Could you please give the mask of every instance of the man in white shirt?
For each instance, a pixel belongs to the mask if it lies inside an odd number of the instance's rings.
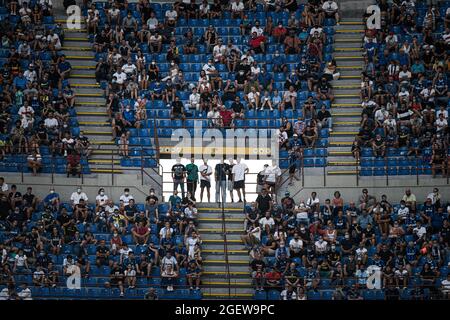
[[[113,75],[113,77],[116,77],[117,81],[116,79],[117,84],[122,85],[123,85],[126,80],[127,80],[127,76],[126,73],[121,70],[120,67],[118,67],[116,72]]]
[[[56,50],[60,50],[61,48],[61,44],[60,39],[58,35],[59,34],[54,33],[53,30],[50,30],[50,34],[47,36],[47,40]]]
[[[73,207],[74,207],[79,204],[80,200],[82,199],[86,202],[88,201],[88,197],[87,197],[86,193],[83,192],[81,186],[79,186],[76,192],[73,192],[70,198]]]
[[[419,239],[423,238],[423,237],[427,232],[425,227],[423,227],[421,221],[417,221],[416,223],[416,227],[413,229],[413,233],[417,235]]]
[[[384,107],[382,107],[376,111],[374,116],[376,121],[379,122],[380,127],[388,116],[390,112],[386,111]]]
[[[49,118],[45,119],[44,124],[47,129],[52,130],[57,128],[59,124],[57,119],[54,116],[53,112],[50,112],[48,117]]]
[[[296,231],[294,234],[294,238],[290,240],[289,244],[290,256],[291,257],[301,257],[301,253],[303,249],[303,242],[298,233]]]
[[[267,165],[264,170],[265,179],[265,183],[269,186],[272,198],[274,196],[275,192],[275,188],[277,180],[281,175],[282,174],[281,169],[277,166],[269,166]]]
[[[129,188],[125,188],[124,191],[124,193],[120,196],[119,201],[123,203],[124,206],[127,206],[129,204],[130,200],[134,200],[133,194],[132,196],[130,193],[130,192]]]
[[[136,73],[137,68],[136,65],[133,64],[131,58],[129,58],[127,62],[127,63],[122,66],[122,71],[128,76],[130,76]]]
[[[337,25],[339,25],[339,21],[338,6],[336,2],[332,0],[328,0],[323,3],[322,8],[325,13],[325,17],[328,18],[335,18]]]
[[[448,123],[446,119],[445,119],[443,114],[442,113],[438,116],[440,117],[435,121],[436,129],[436,130],[439,134],[441,132],[445,132],[446,127],[447,129]]]
[[[159,22],[158,21],[156,17],[154,12],[152,12],[150,17],[147,21],[147,24],[150,31],[155,31],[157,27]]]
[[[200,202],[202,202],[204,189],[206,188],[207,192],[207,198],[209,203],[210,201],[210,193],[211,183],[212,167],[207,164],[207,159],[203,159],[203,165],[200,166],[198,170],[199,170],[200,176],[200,190],[201,188],[200,195]]]
[[[220,37],[218,40],[218,44],[214,46],[213,51],[214,60],[217,64],[219,62],[221,63],[225,63],[226,57],[227,48],[223,43],[223,41]]]
[[[203,69],[208,77],[208,78],[210,81],[212,76],[213,77],[217,74],[217,70],[214,65],[212,59],[210,59],[209,58],[208,63],[205,64],[202,69]]]
[[[259,220],[259,223],[261,227],[261,229],[267,231],[265,232],[269,232],[274,229],[275,223],[275,222],[273,218],[271,216],[270,212],[266,212],[264,217]]]
[[[327,249],[327,245],[328,245],[326,241],[325,242],[322,236],[320,236],[318,240],[315,243],[315,249],[317,254],[322,254],[326,253]]]
[[[198,111],[200,110],[200,95],[196,87],[194,87],[189,97],[189,103],[185,105],[188,110],[185,111],[189,111],[189,109],[194,109]]]
[[[234,165],[232,170],[233,184],[233,188],[237,191],[239,199],[238,203],[239,202],[242,202],[241,193],[241,188],[243,194],[244,202],[246,202],[245,193],[245,174],[249,172],[249,168],[248,167],[245,163],[241,163],[241,159],[239,157],[237,160],[237,164]]]
[[[28,69],[24,72],[24,76],[27,80],[27,81],[32,83],[36,81],[37,81],[37,73],[35,69],[33,64],[30,64]]]
[[[258,36],[259,36],[263,35],[264,29],[260,27],[260,22],[258,21],[256,21],[254,26],[251,28],[251,33],[249,34],[253,34],[254,31]]]
[[[166,22],[169,26],[173,26],[176,22],[178,16],[177,11],[175,11],[173,7],[165,12]]]
[[[244,3],[240,0],[233,0],[233,3],[232,1],[231,5],[232,18],[239,18],[244,19],[244,8],[245,10]]]
[[[447,119],[448,119],[448,111],[446,110],[446,106],[442,105],[441,105],[439,110],[437,112],[436,110],[436,115],[437,119],[440,115],[441,114],[443,114],[444,118]]]

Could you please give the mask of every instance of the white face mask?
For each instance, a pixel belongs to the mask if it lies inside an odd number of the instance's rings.
[[[81,189],[80,188],[76,190],[78,191],[76,192],[81,193]]]
[[[104,191],[101,191],[100,194],[102,196],[104,196],[105,192],[104,194]]]

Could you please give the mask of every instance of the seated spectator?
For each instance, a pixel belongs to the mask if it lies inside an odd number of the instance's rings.
[[[80,161],[80,157],[79,153],[74,150],[69,152],[68,151],[67,162],[67,170],[66,168],[67,173],[67,177],[69,177],[69,174],[73,176],[78,175],[78,177],[81,177],[81,171],[82,169]]]
[[[27,157],[27,160],[28,166],[32,171],[33,175],[36,176],[38,171],[42,168],[42,156],[35,151],[32,154]]]

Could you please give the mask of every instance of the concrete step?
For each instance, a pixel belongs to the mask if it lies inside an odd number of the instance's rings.
[[[351,124],[352,125],[344,124],[337,124],[333,130],[333,132],[331,133],[338,134],[341,132],[347,132],[349,131],[354,132],[358,132],[359,127],[360,126]],[[334,121],[333,124],[334,126]]]
[[[215,242],[217,240],[223,241],[223,235],[221,229],[219,230],[221,231],[214,230],[216,231],[209,232],[201,231],[202,235],[202,239],[207,240],[214,240],[211,242]],[[240,229],[239,231],[233,232],[228,232],[227,235],[227,241],[231,241],[229,242],[237,244],[241,243],[240,235],[244,233]]]
[[[338,116],[343,117],[356,117],[360,118],[361,116],[362,109],[357,107],[335,107],[337,108],[332,108],[332,115],[338,117]]]
[[[206,264],[205,266],[204,264],[204,274],[207,275],[214,275],[212,274],[220,275],[224,275],[227,270],[225,265],[210,265]],[[230,274],[237,275],[235,276],[240,276],[249,277],[249,268],[248,264],[246,265],[237,265],[233,264],[229,266],[230,272]]]
[[[340,42],[336,42],[333,47],[335,51],[337,51],[341,49],[351,48],[355,48],[356,49],[361,50],[363,46],[362,44],[362,40],[360,44],[353,42],[344,42],[338,41]]]
[[[71,63],[73,69],[76,70],[82,69],[87,70],[92,70],[92,75],[95,75],[94,70],[95,70],[96,62],[95,60],[91,59],[82,60],[76,59],[68,59],[70,58],[66,59]]]
[[[337,65],[338,69],[349,68],[357,68],[355,67],[362,68],[364,64],[364,63],[365,62],[357,60],[353,61],[349,61],[341,60],[343,61],[339,61]]]
[[[69,79],[69,83],[70,83],[72,87],[76,87],[79,85],[88,87],[94,89],[99,89],[103,91],[104,90],[100,88],[99,84],[96,83],[95,78],[87,77],[72,77],[72,75]]]
[[[225,256],[224,252],[220,253],[212,253],[204,252],[202,249],[202,257],[205,262],[208,261],[216,261],[216,263],[221,263],[225,261]],[[248,252],[245,252],[245,255],[241,254],[232,254],[234,255],[229,254],[228,256],[228,260],[230,264],[235,264],[233,263],[240,264],[248,264],[249,262],[249,257]]]
[[[359,23],[358,21],[347,22],[343,22],[338,25],[335,25],[334,28],[335,31],[346,30],[351,30],[351,31],[364,29],[365,26],[364,25],[362,21],[360,19]]]

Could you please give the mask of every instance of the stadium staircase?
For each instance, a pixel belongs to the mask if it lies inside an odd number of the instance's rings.
[[[248,253],[241,241],[240,237],[243,233],[243,222],[245,217],[242,204],[234,204],[228,203],[224,209],[225,224],[223,223],[222,214],[222,209],[214,203],[208,204],[199,204],[199,231],[203,240],[202,249],[202,256],[204,263],[202,282],[202,294],[205,299],[251,299],[253,295],[253,291],[249,271],[249,257]]]
[[[121,173],[120,166],[120,159],[118,156],[118,148],[112,138],[112,129],[106,111],[106,101],[104,91],[95,79],[95,54],[92,50],[92,46],[89,40],[87,33],[86,26],[83,22],[85,18],[82,18],[81,28],[74,30],[65,28],[65,36],[63,44],[63,52],[72,66],[72,71],[69,80],[71,86],[76,95],[76,102],[75,107],[80,130],[84,135],[88,137],[94,149],[89,160],[90,173]],[[59,15],[55,21],[59,23],[66,23],[66,15]]]
[[[332,175],[355,174],[356,161],[351,154],[351,146],[356,134],[358,133],[361,110],[360,102],[360,82],[363,65],[363,51],[362,47],[364,30],[364,26],[362,20],[358,18],[344,18],[339,25],[335,26],[334,45],[334,50],[333,57],[337,63],[338,69],[341,75],[339,79],[332,82],[335,100],[332,105],[333,125],[333,132],[330,134],[328,152],[328,163],[327,174]]]

